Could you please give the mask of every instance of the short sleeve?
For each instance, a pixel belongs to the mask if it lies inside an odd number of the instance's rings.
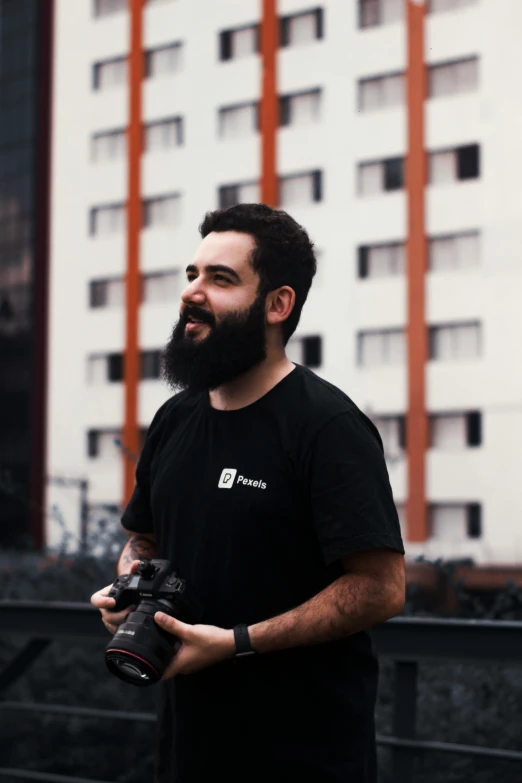
[[[143,533],[153,533],[154,529],[150,498],[150,473],[152,460],[158,443],[165,426],[165,415],[170,399],[156,413],[146,435],[145,442],[136,467],[136,484],[130,500],[122,516],[121,521],[122,526],[130,532]]]
[[[309,482],[314,523],[325,562],[327,566],[343,556],[366,550],[389,548],[404,554],[399,522],[381,443],[377,433],[371,433],[371,424],[366,424],[357,412],[348,411],[336,416],[326,424],[317,437],[309,459]]]

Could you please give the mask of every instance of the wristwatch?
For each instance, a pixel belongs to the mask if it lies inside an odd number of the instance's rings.
[[[247,624],[238,624],[233,628],[236,647],[235,658],[236,659],[248,656],[255,655],[256,653],[251,644]]]

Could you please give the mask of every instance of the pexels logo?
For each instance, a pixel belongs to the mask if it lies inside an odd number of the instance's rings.
[[[231,489],[234,485],[241,484],[247,486],[263,489],[266,489],[267,485],[265,481],[259,480],[249,479],[241,475],[237,476],[237,469],[223,469],[218,484],[218,488],[222,488]]]

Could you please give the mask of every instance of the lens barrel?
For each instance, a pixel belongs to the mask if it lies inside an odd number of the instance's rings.
[[[154,614],[158,611],[173,615],[172,607],[168,601],[161,599],[140,602],[135,610],[129,614],[105,649],[105,661],[110,672],[127,683],[142,687],[150,686],[158,682],[174,656],[176,638],[159,627],[154,621]]]

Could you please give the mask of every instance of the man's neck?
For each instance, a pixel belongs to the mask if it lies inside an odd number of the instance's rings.
[[[266,394],[286,376],[295,369],[295,365],[287,359],[285,353],[273,360],[267,358],[263,362],[232,381],[209,392],[210,403],[212,407],[218,410],[236,410],[247,406],[255,402]]]

